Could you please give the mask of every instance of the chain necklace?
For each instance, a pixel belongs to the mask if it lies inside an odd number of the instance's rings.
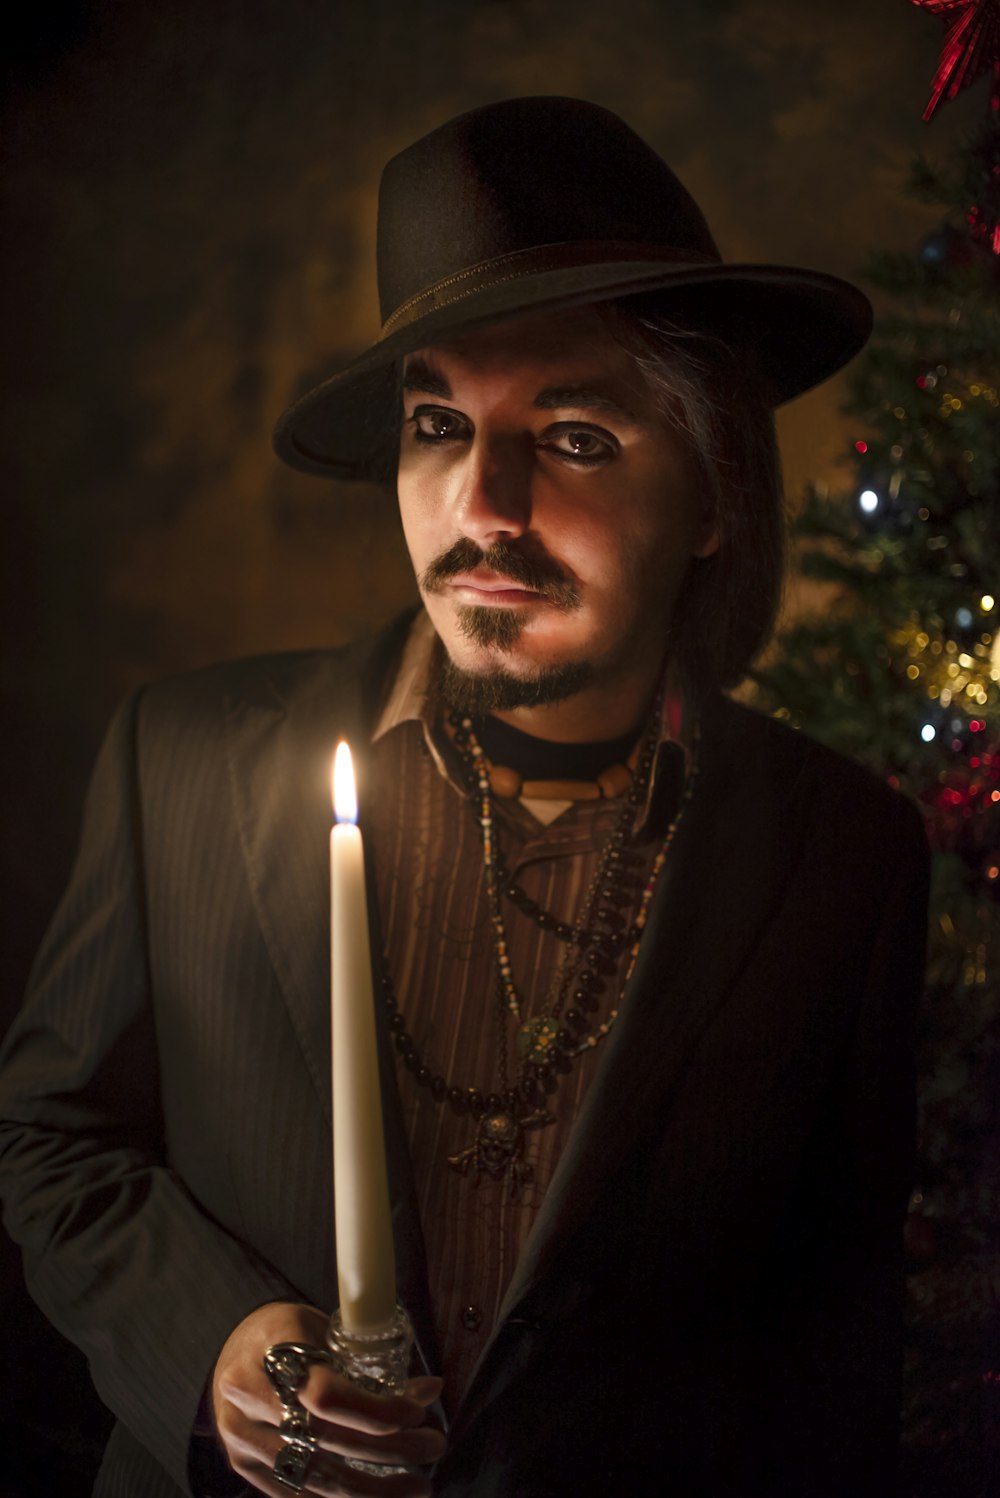
[[[477,1181],[485,1174],[506,1181],[512,1193],[532,1176],[531,1166],[523,1160],[524,1133],[555,1122],[555,1115],[542,1105],[577,1058],[596,1048],[613,1027],[636,962],[658,878],[691,799],[699,768],[700,720],[693,722],[690,766],[679,805],[644,882],[635,919],[628,924],[615,909],[631,871],[626,841],[646,793],[659,733],[659,698],[640,748],[636,774],[619,817],[606,842],[573,926],[557,920],[512,883],[498,850],[489,765],[468,718],[452,719],[452,738],[467,765],[482,836],[486,888],[497,961],[497,1090],[485,1093],[477,1087],[457,1087],[427,1066],[407,1029],[395,995],[387,960],[383,955],[381,987],[396,1048],[418,1084],[429,1089],[435,1101],[476,1119],[475,1142],[448,1160],[452,1168],[464,1175],[472,1168]],[[567,949],[553,977],[540,1014],[525,1021],[511,966],[501,899],[503,894],[541,927],[565,942]],[[614,1004],[592,1031],[590,1016],[600,1008],[600,999],[625,947],[630,946],[625,973]],[[508,1028],[511,1015],[518,1023],[516,1042],[520,1060],[516,1085],[511,1085],[508,1069]],[[561,1014],[575,977],[572,1005]]]
[[[617,821],[602,850],[598,867],[579,908],[578,919],[570,929],[539,908],[534,918],[543,929],[554,929],[570,945],[554,977],[555,997],[534,1019],[525,1022],[509,959],[509,944],[500,896],[507,872],[498,858],[490,767],[469,719],[452,720],[456,745],[469,757],[476,782],[483,842],[486,889],[506,1010],[518,1020],[517,1047],[524,1065],[552,1063],[560,1037],[558,1018],[567,983],[573,972],[573,948],[579,948],[580,958],[596,971],[612,966],[611,951],[619,943],[589,929],[596,891],[601,887],[614,888],[612,881],[620,875],[625,841],[647,789],[659,727],[661,702],[658,698],[640,748],[636,774]],[[501,1035],[500,1058],[506,1063],[506,1031]],[[567,1036],[563,1034],[560,1049],[567,1049]]]

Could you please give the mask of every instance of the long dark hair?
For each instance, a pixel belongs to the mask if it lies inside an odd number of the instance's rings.
[[[664,316],[653,295],[595,305],[596,309],[653,391],[665,419],[681,431],[700,471],[704,499],[719,527],[720,545],[713,555],[692,560],[675,605],[668,646],[680,663],[686,690],[695,698],[738,685],[773,635],[786,584],[789,532],[772,411],[757,389],[751,351],[734,348],[728,341]]]

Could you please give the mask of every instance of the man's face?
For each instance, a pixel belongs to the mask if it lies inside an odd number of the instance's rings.
[[[695,468],[680,437],[657,410],[649,387],[592,308],[512,320],[408,356],[405,366],[398,488],[403,527],[425,605],[453,664],[461,673],[503,684],[496,707],[554,699],[593,684],[606,688],[623,674],[654,673],[662,659],[673,602],[692,557],[709,555],[719,544],[696,487]]]

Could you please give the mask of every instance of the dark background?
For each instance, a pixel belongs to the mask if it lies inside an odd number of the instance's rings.
[[[806,265],[855,277],[869,248],[911,248],[939,219],[901,195],[908,163],[919,147],[941,154],[986,105],[982,86],[944,109],[930,128],[920,121],[943,32],[939,22],[896,0],[445,0],[404,6],[399,0],[221,0],[110,1],[24,10],[6,50],[4,109],[3,610],[2,1001],[0,1029],[6,1026],[71,861],[88,769],[112,707],[136,683],[227,656],[340,641],[386,619],[414,593],[391,494],[335,485],[280,469],[268,446],[272,420],[299,391],[370,343],[377,326],[373,249],[378,173],[388,156],[454,113],[522,93],[568,93],[617,110],[670,162],[702,206],[727,259]],[[15,1251],[0,1247],[0,1325],[4,1326],[0,1497],[86,1493],[104,1427],[82,1366],[23,1296]],[[811,478],[835,484],[852,432],[837,411],[843,384],[835,380],[780,413],[789,499]],[[790,610],[809,600],[792,588]]]

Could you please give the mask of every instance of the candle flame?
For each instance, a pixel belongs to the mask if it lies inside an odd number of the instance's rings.
[[[357,822],[357,801],[351,753],[347,741],[339,741],[336,750],[332,777],[334,810],[337,822]]]

